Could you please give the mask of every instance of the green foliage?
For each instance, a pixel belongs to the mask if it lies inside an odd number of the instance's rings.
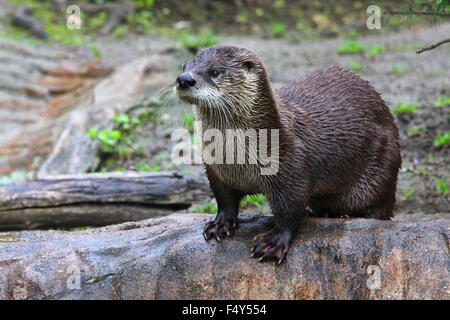
[[[150,21],[152,14],[150,11],[144,10],[142,10],[137,12],[133,15],[128,18],[129,23],[134,27],[137,32],[145,34],[146,33],[151,29],[152,25]]]
[[[352,40],[356,40],[358,37],[358,32],[354,29],[350,29],[347,33],[346,37]]]
[[[439,70],[435,70],[437,71],[427,71],[425,74],[426,77],[438,77],[442,75],[443,73],[443,71]]]
[[[102,56],[102,55],[97,45],[93,44],[90,47],[93,53],[96,58],[101,58]]]
[[[118,130],[108,129],[104,129],[99,131],[95,130],[87,130],[87,134],[91,136],[92,139],[100,144],[99,148],[102,152],[106,153],[113,152],[117,152],[122,155],[123,149],[119,148],[119,144],[122,138],[122,133]]]
[[[400,52],[404,50],[405,49],[405,45],[403,44],[399,44],[393,49],[397,52]]]
[[[190,210],[191,212],[200,213],[217,214],[218,212],[218,207],[210,203],[207,204],[203,205],[199,205],[194,207]]]
[[[240,10],[236,16],[236,18],[235,18],[238,23],[244,24],[248,22],[249,14],[248,12],[244,10]]]
[[[139,126],[143,125],[152,118],[149,112],[145,112],[137,116],[131,116],[127,114],[119,114],[114,116],[113,119],[115,125],[115,129],[89,130],[87,132],[95,142],[99,143],[99,149],[101,153],[112,154],[118,155],[120,157],[129,155],[132,151],[133,140],[131,136],[134,130]]]
[[[193,114],[191,113],[183,113],[181,117],[183,122],[184,127],[191,133],[195,132],[194,131],[194,126],[195,118]]]
[[[297,23],[296,24],[296,30],[299,31],[303,31],[307,29],[308,27],[308,25],[300,22],[299,22]]]
[[[426,134],[427,128],[426,126],[425,126],[421,128],[419,127],[409,126],[407,130],[407,135],[408,137],[423,136]]]
[[[214,34],[212,30],[208,28],[202,28],[197,34],[193,34],[190,32],[182,32],[180,41],[183,47],[194,52],[202,48],[212,46],[217,44],[219,42],[215,38]]]
[[[0,184],[12,183],[19,182],[31,179],[33,176],[33,172],[27,172],[24,170],[16,170],[18,171],[14,171],[8,175],[0,177]]]
[[[437,177],[433,177],[435,182],[436,182],[437,186],[437,192],[443,195],[447,196],[449,193],[448,187],[448,183],[447,183],[441,179]]]
[[[403,201],[407,201],[412,195],[415,191],[416,190],[412,187],[411,186],[407,186],[405,190],[405,192],[402,198]]]
[[[444,133],[439,133],[434,137],[433,142],[434,146],[440,148],[447,146],[450,144],[450,132],[446,132]]]
[[[444,96],[438,95],[435,100],[434,103],[436,107],[441,107],[450,106],[450,96]]]
[[[127,131],[133,130],[133,129],[141,124],[141,121],[139,117],[131,117],[127,114],[118,114],[113,117],[114,122],[116,123],[120,130],[121,129]]]
[[[101,28],[106,21],[108,17],[108,16],[107,12],[103,11],[96,16],[89,18],[88,23],[89,28],[96,29],[97,29]]]
[[[368,51],[367,50],[367,54],[369,57],[373,57],[378,55],[384,52],[385,52],[386,49],[384,45],[380,44],[372,44],[374,45],[370,45]]]
[[[136,168],[138,171],[151,172],[157,172],[161,171],[161,168],[155,163],[154,162],[150,168],[147,163],[143,162],[139,162],[141,163],[136,164]]]
[[[142,9],[148,9],[152,7],[154,3],[154,0],[134,0],[135,3],[137,8]]]
[[[351,61],[349,62],[349,66],[354,72],[358,72],[361,71],[362,67],[361,63],[356,61]]]
[[[260,209],[262,208],[262,203],[266,201],[266,197],[262,194],[255,194],[251,195],[246,195],[246,197],[241,200],[241,205],[244,206],[248,206],[250,205]]]
[[[81,227],[73,228],[69,229],[68,231],[72,232],[85,231],[91,229],[91,227],[87,226],[83,227]]]
[[[275,37],[279,37],[283,35],[286,31],[286,26],[284,23],[280,22],[273,22],[271,25],[271,35]]]
[[[421,106],[418,104],[414,104],[411,102],[407,103],[409,104],[404,104],[400,102],[395,106],[390,106],[390,109],[392,113],[397,114],[409,114],[417,112],[415,111]]]
[[[119,25],[117,26],[116,26],[112,33],[112,36],[119,39],[125,37],[129,31],[129,26],[127,25]]]
[[[391,70],[392,73],[396,75],[404,74],[408,74],[409,73],[409,69],[405,67],[399,67],[398,65],[394,64],[393,63]]]
[[[426,173],[426,168],[423,166],[418,166],[416,170],[416,173],[420,175],[426,175],[427,171]]]
[[[364,50],[363,46],[361,45],[356,41],[344,41],[338,48],[338,53],[341,54],[358,54],[363,52]]]
[[[285,4],[284,0],[276,0],[274,3],[274,7],[279,9],[284,7],[285,5]]]

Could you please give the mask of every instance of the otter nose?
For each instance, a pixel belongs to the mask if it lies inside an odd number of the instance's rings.
[[[196,84],[196,80],[192,77],[190,73],[182,73],[177,79],[177,86],[181,88],[185,88],[192,87]]]

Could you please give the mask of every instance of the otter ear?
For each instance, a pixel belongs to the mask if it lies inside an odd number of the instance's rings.
[[[245,61],[243,62],[243,66],[247,71],[251,71],[254,67],[254,62],[249,60],[250,61]]]

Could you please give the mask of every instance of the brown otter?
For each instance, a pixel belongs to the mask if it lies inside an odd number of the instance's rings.
[[[264,64],[256,54],[245,48],[226,45],[219,45],[204,49],[183,65],[183,72],[177,79],[176,85],[179,98],[196,106],[196,113],[204,129],[213,128],[223,131],[228,128],[241,129],[279,129],[279,169],[275,175],[262,175],[257,169],[261,164],[205,164],[207,176],[218,205],[218,213],[215,219],[205,225],[204,236],[207,241],[214,236],[218,241],[225,236],[231,236],[238,225],[238,210],[240,201],[245,194],[263,193],[269,201],[274,217],[275,227],[269,231],[255,237],[252,256],[260,260],[276,258],[280,264],[285,258],[291,242],[309,208],[314,216],[325,217],[339,217],[343,215],[382,219],[390,219],[393,215],[397,177],[401,162],[398,128],[389,110],[380,96],[368,83],[351,72],[338,67],[315,71],[277,90],[272,89]]]

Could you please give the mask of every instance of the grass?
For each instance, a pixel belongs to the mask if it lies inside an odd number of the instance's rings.
[[[102,57],[101,51],[100,50],[96,44],[91,44],[90,47],[93,54],[95,58],[99,58],[98,59]]]
[[[197,205],[190,209],[191,212],[200,213],[217,214],[218,212],[218,207],[210,203],[207,204],[203,205]]]
[[[402,198],[403,201],[406,201],[414,194],[415,190],[413,187],[409,186],[407,186],[405,190],[405,192]]]
[[[443,133],[438,133],[433,139],[433,145],[436,147],[441,148],[450,144],[450,132],[447,132]]]
[[[441,179],[437,177],[433,177],[435,182],[436,182],[437,187],[437,191],[438,193],[443,195],[446,196],[449,194],[448,185],[448,183],[447,183]]]
[[[254,207],[257,208],[260,213],[262,213],[262,204],[266,201],[266,197],[262,194],[255,194],[251,195],[247,195],[242,199],[240,203],[241,205],[242,206],[246,208],[250,207]]]
[[[426,126],[421,128],[419,127],[409,126],[407,130],[407,135],[408,137],[423,136],[426,134],[427,130]]]
[[[349,66],[354,72],[358,72],[361,71],[362,67],[361,63],[356,61],[351,61],[349,62]]]
[[[416,110],[421,107],[420,106],[419,104],[414,104],[411,102],[405,104],[401,102],[400,102],[395,106],[390,106],[390,109],[392,113],[397,114],[409,114],[416,113]]]
[[[434,105],[437,107],[441,107],[450,106],[450,96],[443,96],[439,95],[435,98],[434,103]]]
[[[286,26],[284,23],[280,22],[273,22],[271,25],[271,35],[274,37],[279,37],[283,35],[286,31]]]
[[[194,131],[195,122],[195,118],[193,114],[191,113],[183,113],[181,116],[183,123],[184,127],[192,134]]]
[[[427,71],[425,74],[426,77],[437,77],[443,75],[443,71],[437,70],[439,71]]]
[[[0,177],[0,184],[13,183],[25,181],[31,179],[33,176],[33,172],[27,172],[24,170],[17,170],[12,172],[8,175]]]
[[[195,52],[203,47],[207,47],[215,45],[218,43],[212,30],[208,28],[203,28],[197,33],[193,33],[189,30],[185,31],[180,34],[180,41],[183,47],[191,51],[191,52]]]
[[[84,226],[86,227],[78,227],[69,229],[68,231],[72,232],[85,231],[89,230],[92,228],[88,226]]]
[[[122,133],[120,130],[108,129],[103,129],[99,131],[95,130],[88,130],[87,133],[93,140],[99,143],[99,148],[101,152],[107,153],[112,152],[116,152],[122,155],[122,152],[117,150],[119,143],[122,138]]]
[[[358,33],[355,29],[351,29],[347,32],[346,36],[348,36],[346,37],[352,40],[356,40],[358,37]]]
[[[149,172],[157,172],[161,171],[161,168],[155,163],[154,162],[150,168],[147,163],[143,162],[136,164],[136,168],[138,171]]]
[[[386,49],[384,45],[380,44],[374,44],[370,45],[367,51],[367,55],[370,57],[374,57],[381,54],[382,53],[384,53]]]
[[[399,52],[403,51],[405,49],[405,45],[403,44],[398,44],[394,49],[394,51]]]
[[[364,50],[363,46],[356,41],[350,40],[348,40],[344,42],[338,47],[338,53],[341,54],[358,54],[363,52]]]
[[[307,29],[308,29],[308,25],[300,22],[299,21],[296,25],[296,30],[299,31],[303,31]]]
[[[416,173],[419,175],[426,175],[427,173],[426,168],[423,166],[418,166],[416,170]]]
[[[409,69],[405,67],[401,67],[395,64],[393,64],[391,70],[392,74],[399,75],[404,75],[409,73]]]

